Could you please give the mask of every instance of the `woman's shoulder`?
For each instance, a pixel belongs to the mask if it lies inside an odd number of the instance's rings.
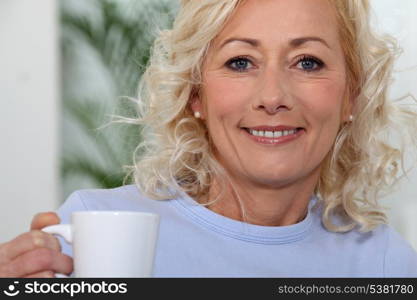
[[[357,253],[361,258],[364,264],[374,264],[381,265],[382,277],[417,277],[417,252],[411,245],[395,228],[388,224],[381,224],[373,230],[365,233],[361,233],[356,230],[352,230],[349,234],[349,240],[353,242],[356,247]]]
[[[59,208],[57,212],[61,219],[62,223],[69,223],[71,213],[78,211],[93,211],[124,210],[150,212],[156,212],[166,205],[167,200],[154,200],[147,197],[141,193],[136,185],[126,185],[120,187],[109,189],[87,189],[77,190],[70,194],[63,204]]]
[[[385,240],[384,255],[384,273],[386,277],[417,277],[417,254],[416,250],[412,247],[410,243],[403,238],[393,227],[384,224],[384,225],[379,226],[378,230],[382,236],[383,235]]]
[[[328,238],[327,243],[332,245],[344,258],[338,263],[340,264],[344,261],[350,269],[357,269],[359,274],[366,274],[370,277],[376,276],[379,277],[417,277],[417,252],[405,238],[390,224],[381,224],[370,231],[362,232],[355,228],[350,231],[343,233],[332,232],[324,230],[320,231],[322,235]],[[316,240],[320,240],[316,235]]]

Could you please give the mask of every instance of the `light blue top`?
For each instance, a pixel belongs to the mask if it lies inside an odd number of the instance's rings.
[[[417,277],[417,254],[407,242],[395,231],[387,225],[382,225],[371,232],[363,233],[353,230],[347,233],[335,233],[327,231],[322,225],[320,216],[321,210],[314,197],[310,201],[308,214],[305,219],[294,225],[273,227],[248,224],[222,216],[198,204],[185,193],[179,198],[171,200],[153,200],[141,195],[136,186],[128,185],[116,189],[100,190],[82,190],[74,192],[57,211],[63,223],[70,223],[70,214],[75,211],[96,210],[124,210],[156,213],[160,215],[160,228],[155,259],[154,277]],[[72,256],[72,247],[60,238],[64,253]]]

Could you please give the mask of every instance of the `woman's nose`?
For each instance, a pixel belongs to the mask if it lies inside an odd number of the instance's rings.
[[[265,110],[269,114],[274,114],[281,111],[291,110],[292,106],[290,102],[291,101],[287,92],[288,87],[285,82],[284,74],[280,74],[279,70],[270,70],[263,75],[260,79],[259,90],[255,105],[255,110]]]

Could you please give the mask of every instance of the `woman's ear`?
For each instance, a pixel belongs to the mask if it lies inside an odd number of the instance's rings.
[[[354,100],[352,96],[346,96],[343,106],[342,113],[342,123],[352,122],[351,117],[352,115],[353,117],[353,108]]]
[[[203,108],[202,102],[200,96],[198,92],[195,93],[194,92],[190,100],[190,106],[193,112],[195,117],[199,118],[204,119]]]

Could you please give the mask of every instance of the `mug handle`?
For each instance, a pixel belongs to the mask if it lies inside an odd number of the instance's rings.
[[[47,233],[57,235],[63,237],[66,242],[70,244],[72,244],[73,237],[72,236],[72,226],[69,224],[58,224],[60,225],[56,225],[48,226],[42,229],[41,230]],[[56,278],[69,278],[69,276],[59,273],[55,273]]]

